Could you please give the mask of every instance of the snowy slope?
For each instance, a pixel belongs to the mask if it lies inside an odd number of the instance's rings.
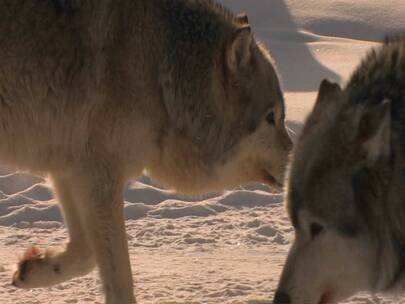
[[[292,235],[292,230],[283,206],[283,195],[269,192],[267,187],[260,185],[247,185],[233,191],[191,198],[177,195],[153,185],[147,177],[129,184],[125,194],[126,201],[125,208],[128,237],[137,295],[139,303],[270,303]],[[268,46],[272,53],[283,81],[287,105],[287,120],[291,129],[298,133],[306,116],[314,102],[318,85],[324,77],[342,82],[346,81],[364,53],[371,47],[377,45],[380,38],[387,32],[405,31],[405,5],[403,0],[379,1],[375,0],[337,1],[302,0],[222,0],[236,12],[246,11],[258,38]],[[28,291],[18,290],[11,286],[11,276],[19,257],[28,246],[35,245],[44,248],[50,246],[60,246],[67,240],[67,234],[49,185],[45,179],[15,172],[5,168],[0,168],[0,303],[102,303],[100,284],[96,272],[51,288]],[[383,298],[360,294],[345,302],[350,304],[377,303],[402,303],[401,299]]]

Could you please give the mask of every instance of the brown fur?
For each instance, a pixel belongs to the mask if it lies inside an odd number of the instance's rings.
[[[261,181],[276,185],[282,182],[291,142],[284,124],[284,102],[277,76],[268,52],[257,43],[248,25],[214,2],[206,0],[70,0],[56,6],[53,0],[5,0],[0,3],[0,137],[0,161],[21,169],[51,174],[71,238],[66,248],[38,263],[34,263],[22,282],[17,271],[13,284],[25,288],[47,286],[87,273],[98,264],[108,303],[127,303],[135,301],[122,213],[123,204],[122,189],[129,178],[138,176],[145,170],[160,181],[180,191],[191,193],[232,187],[246,181]],[[271,125],[265,119],[270,112],[276,119]]]

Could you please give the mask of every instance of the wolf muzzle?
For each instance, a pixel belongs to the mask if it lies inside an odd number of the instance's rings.
[[[291,301],[290,297],[287,293],[280,291],[276,291],[273,301],[273,304],[287,304],[291,303]]]

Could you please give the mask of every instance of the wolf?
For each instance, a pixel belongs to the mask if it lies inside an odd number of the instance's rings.
[[[360,291],[388,293],[404,290],[405,286],[405,88],[405,36],[388,38],[383,45],[372,50],[361,63],[343,89],[337,84],[324,80],[321,84],[315,105],[304,126],[293,153],[293,159],[288,173],[287,198],[288,213],[295,230],[295,239],[287,258],[274,299],[274,303],[307,304],[335,303]]]
[[[13,284],[21,289],[50,286],[87,273],[98,266],[107,304],[135,303],[123,214],[123,190],[127,181],[146,172],[165,186],[184,193],[196,193],[231,188],[247,181],[263,182],[275,187],[280,187],[292,145],[285,123],[285,105],[279,80],[272,58],[264,46],[254,38],[246,15],[234,15],[213,0],[43,0],[3,0],[0,4],[0,130],[0,161],[21,170],[50,175],[69,233],[69,241],[64,249],[28,249],[13,276]]]

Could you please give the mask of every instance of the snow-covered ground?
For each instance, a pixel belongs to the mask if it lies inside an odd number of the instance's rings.
[[[127,186],[125,211],[128,237],[138,303],[270,303],[293,233],[284,208],[282,195],[272,193],[263,185],[248,185],[225,193],[188,198],[173,194],[152,184],[146,177]],[[369,48],[377,45],[386,32],[405,31],[405,3],[401,0],[380,1],[376,0],[339,0],[333,1],[301,0],[222,0],[235,12],[247,11],[256,34],[270,48],[283,81],[287,105],[287,118],[290,128],[298,133],[306,116],[314,102],[318,85],[324,76],[344,83],[361,58]],[[4,168],[0,172],[0,303],[102,303],[100,284],[96,272],[51,288],[26,291],[11,287],[11,277],[19,257],[27,247],[35,245],[41,248],[62,245],[68,238],[59,211],[48,184],[45,179],[15,172]],[[360,294],[345,302],[350,304],[371,303],[402,303],[400,298],[392,299]]]

